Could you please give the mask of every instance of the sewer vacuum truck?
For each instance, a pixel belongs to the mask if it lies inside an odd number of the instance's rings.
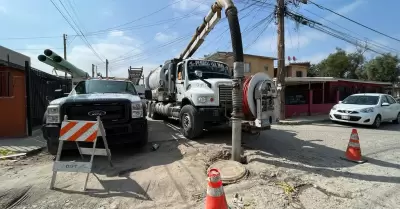
[[[233,137],[240,135],[242,130],[252,132],[257,132],[270,129],[271,123],[277,119],[274,113],[274,100],[276,100],[276,88],[271,78],[266,73],[258,73],[248,78],[243,76],[243,53],[240,29],[236,8],[231,0],[219,0],[211,6],[211,10],[204,19],[203,24],[197,28],[195,34],[186,48],[178,58],[168,60],[160,67],[150,72],[145,81],[146,90],[145,95],[148,107],[148,116],[154,119],[161,119],[166,117],[179,120],[182,127],[183,134],[186,138],[193,139],[202,135],[204,129],[226,123],[230,123],[233,127],[234,132],[238,132]],[[220,20],[222,8],[225,10],[229,23],[233,49],[234,63],[233,69],[229,69],[228,65],[223,62],[190,58],[201,45],[207,35]]]

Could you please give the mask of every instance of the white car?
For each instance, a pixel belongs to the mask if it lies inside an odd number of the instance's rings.
[[[391,96],[386,94],[374,93],[366,93],[364,94],[354,94],[348,97],[334,106],[332,108],[329,114],[330,119],[333,121],[350,123],[359,124],[370,125],[378,129],[382,122],[391,122],[399,124],[400,120],[400,104]]]

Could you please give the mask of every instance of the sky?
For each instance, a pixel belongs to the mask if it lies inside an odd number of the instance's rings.
[[[47,48],[63,56],[63,41],[62,34],[67,34],[67,61],[90,73],[92,64],[98,66],[98,71],[105,75],[105,59],[109,59],[109,76],[126,77],[128,67],[144,67],[146,74],[167,60],[179,55],[186,46],[204,17],[209,10],[213,0],[68,0],[0,0],[0,45],[31,57],[32,66],[48,73],[52,73],[52,67],[38,61],[37,57]],[[253,4],[254,0],[234,0],[238,9],[245,53],[271,57],[277,57],[276,46],[277,28],[273,20],[269,24],[268,17],[273,11],[275,0],[256,0],[262,3]],[[400,40],[400,30],[395,21],[400,19],[400,0],[314,0],[312,1],[349,18]],[[349,52],[355,51],[356,46],[304,25],[295,24],[290,18],[285,19],[285,34],[286,56],[295,56],[298,62],[308,61],[318,63],[339,47]],[[351,35],[363,40],[368,40],[367,46],[382,46],[379,51],[397,53],[396,49],[400,48],[400,42],[391,39],[360,26],[312,4],[301,4],[297,6],[290,4],[289,9],[326,26]],[[222,19],[193,57],[200,57],[218,51],[231,51],[230,38],[226,19]],[[373,52],[365,52],[368,59],[379,55]],[[65,17],[56,9],[52,2],[61,10]],[[65,19],[66,17],[76,30],[75,31]],[[75,36],[79,33],[85,35]]]

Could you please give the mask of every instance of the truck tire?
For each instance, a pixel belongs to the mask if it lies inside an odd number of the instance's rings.
[[[155,109],[156,103],[152,103],[151,106],[150,117],[154,120],[160,120],[161,118],[161,117],[157,112],[156,114]]]
[[[58,150],[58,143],[54,143],[54,141],[50,138],[46,141],[47,143],[47,149],[48,153],[52,155],[56,155]]]
[[[204,123],[201,118],[197,110],[197,109],[190,105],[186,105],[181,109],[180,116],[180,121],[182,125],[182,131],[184,136],[189,139],[194,139],[200,136],[203,132]]]

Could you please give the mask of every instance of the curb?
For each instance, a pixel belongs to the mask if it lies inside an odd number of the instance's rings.
[[[331,120],[329,119],[320,119],[320,120],[304,121],[285,121],[281,122],[283,121],[278,122],[278,125],[300,125],[311,124],[323,122],[327,122]]]

